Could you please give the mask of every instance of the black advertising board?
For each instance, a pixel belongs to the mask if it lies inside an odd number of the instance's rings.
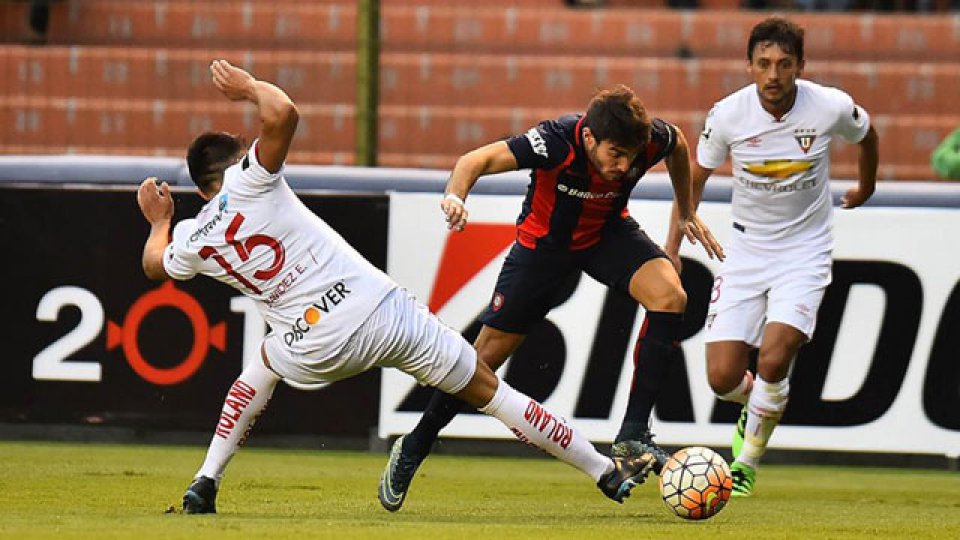
[[[0,187],[0,279],[8,289],[2,313],[4,377],[0,381],[0,423],[89,424],[163,430],[213,430],[226,390],[240,372],[243,356],[256,352],[264,329],[251,301],[229,287],[202,276],[188,282],[151,282],[141,271],[142,246],[149,228],[138,209],[133,186],[111,189]],[[302,391],[280,384],[256,431],[266,433],[366,437],[377,421],[380,374],[376,370],[316,391]],[[308,207],[328,222],[377,267],[385,268],[388,208],[387,196],[360,196],[302,195]],[[194,215],[203,201],[189,190],[175,192],[176,221]]]

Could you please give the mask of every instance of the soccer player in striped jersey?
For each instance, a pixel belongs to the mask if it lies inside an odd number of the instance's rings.
[[[696,214],[690,198],[688,147],[680,129],[658,118],[650,119],[640,100],[630,88],[620,85],[596,93],[584,114],[572,114],[545,121],[522,134],[478,148],[462,156],[451,173],[441,205],[451,231],[462,231],[468,222],[467,195],[482,175],[531,168],[530,183],[517,223],[517,239],[505,261],[489,305],[480,322],[484,323],[474,343],[481,361],[496,370],[520,346],[529,330],[555,306],[558,291],[584,273],[644,306],[646,314],[635,349],[633,382],[624,419],[611,451],[618,456],[655,454],[657,473],[669,456],[653,442],[648,420],[671,361],[675,360],[686,298],[679,276],[664,252],[644,232],[626,209],[631,192],[649,168],[664,160],[675,191],[675,202],[680,211],[675,224],[691,241],[700,241],[710,257],[723,257],[722,249]],[[435,392],[417,427],[401,439],[401,458],[412,465],[396,476],[395,484],[406,488],[443,427],[461,410],[462,402],[451,396]],[[596,391],[613,392],[613,387]]]

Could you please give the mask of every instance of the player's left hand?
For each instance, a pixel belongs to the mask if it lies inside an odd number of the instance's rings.
[[[859,185],[849,189],[841,199],[841,208],[850,209],[858,207],[865,203],[873,194],[873,190],[864,190]]]
[[[693,244],[700,242],[707,254],[711,259],[715,258],[721,261],[725,260],[725,254],[723,248],[715,238],[709,228],[700,219],[695,212],[686,218],[680,218],[679,225],[680,232],[684,236]]]
[[[174,204],[171,197],[170,187],[167,182],[163,182],[158,186],[156,177],[149,177],[142,182],[137,193],[137,201],[144,216],[150,224],[154,224],[171,221],[174,211]]]

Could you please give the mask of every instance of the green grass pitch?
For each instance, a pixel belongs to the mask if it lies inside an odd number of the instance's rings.
[[[434,456],[422,465],[403,509],[394,515],[382,510],[376,498],[377,482],[387,455],[324,451],[244,449],[234,458],[218,497],[218,516],[193,516],[164,512],[171,506],[179,507],[180,497],[203,456],[204,449],[192,447],[15,442],[0,442],[0,538],[258,538],[419,539],[423,538],[518,539],[522,538],[683,539],[960,539],[960,473],[944,471],[771,465],[762,468],[754,498],[732,501],[719,515],[705,522],[685,522],[669,514],[659,498],[655,484],[639,486],[623,506],[604,498],[588,478],[569,466],[547,459]]]

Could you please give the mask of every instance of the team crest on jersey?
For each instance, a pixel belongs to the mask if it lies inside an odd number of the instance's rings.
[[[504,301],[504,297],[502,293],[496,292],[493,297],[491,304],[491,308],[493,312],[498,312],[503,306]]]
[[[815,129],[796,129],[794,137],[801,149],[805,154],[809,152],[817,136]]]

